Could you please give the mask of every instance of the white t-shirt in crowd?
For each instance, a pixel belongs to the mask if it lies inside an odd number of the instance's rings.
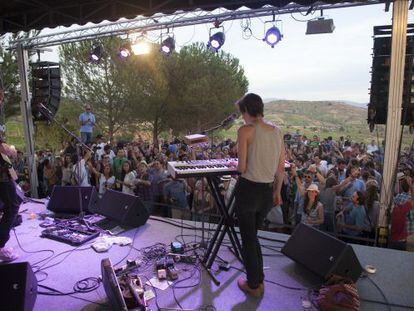
[[[136,172],[134,171],[132,171],[127,174],[126,174],[124,178],[124,182],[134,185],[134,181],[136,178]],[[122,188],[122,192],[125,193],[134,195],[134,189],[123,185]]]
[[[96,151],[97,160],[99,160],[99,162],[102,158],[103,153],[104,155],[104,148],[106,144],[106,143],[101,142],[103,143],[97,144],[98,149]]]
[[[99,195],[101,196],[105,193],[107,189],[112,188],[115,182],[115,176],[112,176],[107,179],[106,178],[103,174],[101,174],[99,180]]]
[[[73,167],[73,171],[75,180],[78,181],[79,176],[80,178],[80,183],[77,183],[81,186],[91,186],[89,182],[89,174],[88,170],[86,166],[86,161],[83,159],[75,165]],[[79,172],[80,170],[80,174]]]

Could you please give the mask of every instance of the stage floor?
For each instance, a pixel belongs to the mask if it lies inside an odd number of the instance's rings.
[[[262,299],[248,297],[238,289],[236,281],[243,273],[235,269],[214,272],[221,284],[216,286],[202,267],[201,280],[196,269],[189,265],[180,265],[179,275],[181,279],[187,276],[193,276],[179,286],[197,285],[189,288],[156,290],[160,310],[179,310],[173,294],[183,308],[200,310],[207,305],[213,305],[216,310],[303,310],[302,299],[307,297],[307,290],[295,290],[283,287],[310,288],[320,281],[312,274],[275,250],[280,249],[284,243],[262,239],[263,251],[266,255],[264,261],[266,279],[272,282],[265,282],[265,293]],[[177,235],[184,234],[186,242],[200,240],[201,231],[182,229],[152,218],[142,227],[120,234],[134,239],[133,244],[134,248],[114,245],[107,253],[96,253],[89,244],[76,248],[66,244],[40,237],[41,228],[37,219],[30,219],[30,213],[37,213],[45,209],[43,204],[25,203],[21,208],[23,219],[23,223],[15,231],[22,248],[33,253],[25,253],[19,246],[12,231],[8,245],[19,251],[19,261],[27,261],[33,266],[39,261],[50,256],[50,252],[37,252],[41,250],[53,250],[55,255],[66,252],[48,262],[42,262],[45,273],[38,273],[37,278],[40,284],[54,288],[62,292],[71,292],[76,281],[89,277],[97,277],[101,274],[100,263],[103,258],[110,258],[114,264],[121,261],[121,265],[125,263],[124,257],[134,259],[139,255],[137,249],[153,245],[160,242],[168,245]],[[378,271],[370,277],[380,287],[391,304],[414,307],[414,296],[411,291],[414,286],[414,253],[355,245],[354,249],[363,267],[368,264],[374,265]],[[38,311],[53,310],[110,310],[102,285],[96,290],[89,293],[70,296],[52,296],[38,295],[34,309]],[[385,300],[378,290],[367,278],[358,280],[357,285],[361,298],[382,302]],[[227,247],[223,246],[219,255],[237,268],[243,268]],[[386,305],[363,301],[360,310],[390,310]],[[288,236],[282,234],[263,232],[261,236],[282,241],[287,240]],[[153,298],[149,303],[151,310],[158,310]],[[148,268],[145,273],[148,278],[155,274]],[[407,310],[407,308],[392,306],[392,310]],[[219,270],[215,264],[212,270]],[[86,299],[93,302],[78,299],[73,297]],[[313,307],[305,310],[317,310]],[[40,287],[38,291],[46,291]],[[194,221],[188,224],[195,225]]]

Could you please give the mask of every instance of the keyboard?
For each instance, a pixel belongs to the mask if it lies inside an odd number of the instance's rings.
[[[239,174],[237,170],[238,159],[234,158],[228,159],[221,159],[199,160],[168,162],[168,171],[172,177],[177,178],[197,177],[201,177],[221,175],[232,175]]]

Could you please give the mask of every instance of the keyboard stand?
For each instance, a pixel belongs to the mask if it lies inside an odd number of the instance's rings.
[[[221,217],[212,238],[209,242],[207,250],[202,262],[203,265],[215,284],[219,287],[220,283],[210,270],[216,258],[225,236],[227,234],[232,245],[232,251],[238,260],[243,264],[242,258],[241,245],[234,227],[234,210],[235,206],[234,201],[234,189],[230,199],[228,206],[226,206],[225,202],[220,193],[218,179],[213,177],[206,177],[214,199],[216,201]]]

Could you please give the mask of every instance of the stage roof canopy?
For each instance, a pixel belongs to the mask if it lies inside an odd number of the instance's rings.
[[[0,35],[9,32],[28,31],[34,29],[40,30],[47,27],[52,28],[59,26],[69,26],[74,24],[83,25],[89,22],[95,23],[99,23],[105,20],[111,21],[115,21],[121,18],[134,18],[139,15],[150,16],[156,13],[163,13],[167,14],[182,10],[183,11],[191,11],[197,9],[209,10],[210,11],[219,8],[225,8],[230,10],[234,10],[244,6],[256,9],[268,5],[280,8],[292,2],[288,0],[246,1],[234,1],[230,0],[226,1],[188,0],[148,0],[144,1],[130,0],[2,0],[0,3]],[[314,1],[316,0],[295,0],[294,3],[305,6],[317,5],[319,3],[329,4],[342,3],[365,3],[370,1],[356,0],[350,0],[346,1],[336,0]]]

